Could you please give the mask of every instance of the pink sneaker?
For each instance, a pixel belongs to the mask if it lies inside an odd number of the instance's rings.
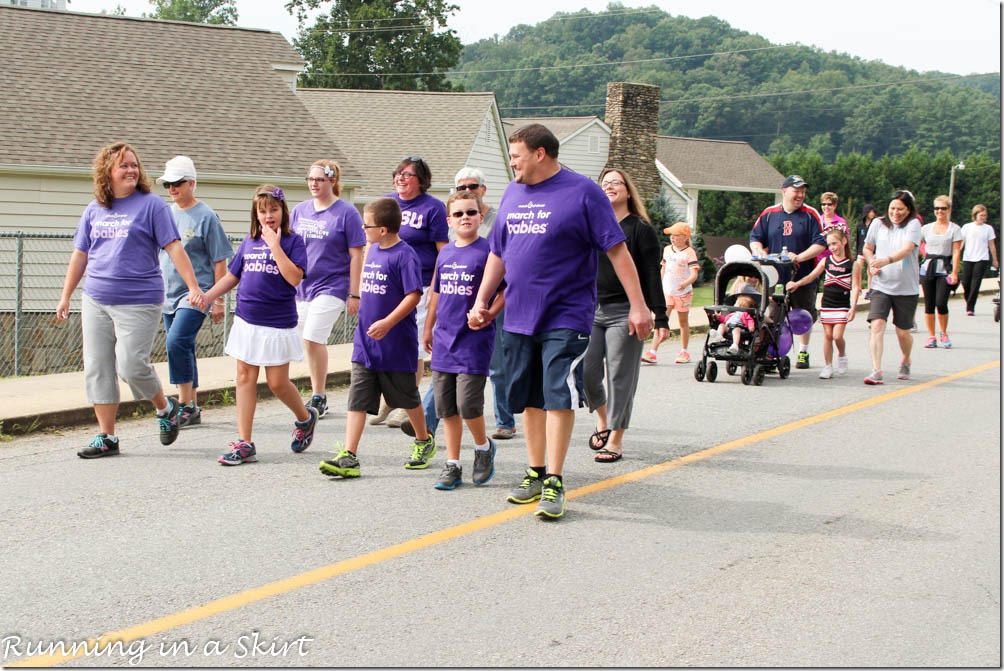
[[[653,364],[657,364],[658,362],[657,352],[654,350],[649,350],[641,356],[641,361],[645,363]]]
[[[689,352],[683,349],[679,354],[677,358],[675,359],[675,363],[681,364],[690,363],[691,359]]]
[[[952,342],[950,338],[947,333],[941,333],[940,340],[941,346],[946,349],[952,348]]]
[[[937,338],[934,336],[929,336],[924,347],[927,348],[937,348]]]

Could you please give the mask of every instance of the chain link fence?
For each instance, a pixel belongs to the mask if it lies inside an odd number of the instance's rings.
[[[54,315],[61,293],[66,269],[73,247],[73,234],[46,234],[0,231],[0,334],[0,377],[41,375],[82,370],[80,303],[83,280],[71,299],[69,320],[60,323]],[[236,291],[226,295],[225,318],[219,325],[206,318],[197,340],[197,352],[200,357],[224,356],[223,350],[232,320]],[[357,319],[344,312],[335,325],[328,344],[351,343]],[[152,362],[166,361],[165,335],[162,322],[153,347]],[[229,240],[236,250],[242,238],[232,236]]]

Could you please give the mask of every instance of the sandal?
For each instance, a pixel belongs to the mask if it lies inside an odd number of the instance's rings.
[[[623,455],[621,452],[615,452],[605,449],[600,449],[594,458],[595,461],[601,463],[612,463],[620,460]]]
[[[591,436],[589,440],[589,448],[595,451],[605,448],[612,430],[608,429],[602,431],[597,429]]]

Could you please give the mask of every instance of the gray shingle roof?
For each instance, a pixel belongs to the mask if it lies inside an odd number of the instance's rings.
[[[454,174],[468,162],[469,155],[495,101],[494,93],[467,93],[330,89],[298,89],[297,96],[360,170],[368,185],[361,191],[365,195],[379,195],[393,191],[392,173],[403,157],[413,155],[421,156],[431,168],[434,184],[452,187]]]
[[[682,182],[683,186],[708,190],[779,191],[784,177],[747,143],[666,136],[658,136],[656,158]]]
[[[88,168],[100,145],[120,139],[134,144],[151,176],[171,156],[185,153],[194,159],[201,173],[226,175],[299,176],[318,158],[334,158],[342,164],[346,180],[358,180],[358,173],[303,105],[274,65],[288,72],[301,70],[303,61],[279,32],[69,12],[0,7],[0,33],[3,37],[4,66],[0,71],[0,90],[7,92],[0,124],[0,165]]]
[[[527,125],[538,123],[549,129],[561,143],[568,136],[594,121],[602,121],[598,116],[583,116],[578,117],[508,117],[503,120],[507,136],[516,130]]]

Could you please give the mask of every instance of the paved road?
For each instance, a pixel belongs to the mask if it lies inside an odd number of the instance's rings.
[[[273,401],[260,402],[256,424],[261,463],[224,469],[213,460],[236,430],[233,408],[206,411],[204,426],[185,430],[174,447],[161,447],[151,419],[122,423],[123,456],[84,462],[73,455],[94,427],[20,438],[0,446],[0,595],[0,663],[11,664],[58,640],[69,647],[110,631],[125,639],[118,649],[103,642],[76,660],[60,656],[27,661],[93,666],[352,666],[1000,666],[1000,331],[989,317],[952,317],[956,350],[916,350],[913,381],[865,387],[867,330],[862,319],[850,328],[851,373],[846,378],[818,381],[822,338],[813,338],[813,369],[753,388],[723,374],[716,384],[695,382],[690,365],[645,367],[626,458],[614,465],[596,464],[585,445],[592,423],[580,410],[566,473],[570,496],[566,518],[550,524],[503,500],[526,462],[521,439],[501,444],[496,477],[487,486],[440,493],[432,487],[441,461],[424,473],[404,470],[407,442],[395,429],[368,427],[361,452],[363,478],[332,482],[317,473],[316,463],[345,430],[342,411],[322,420],[317,444],[301,456],[289,452],[290,413]],[[342,388],[329,395],[334,408],[345,407]],[[887,369],[895,370],[896,355],[888,348]]]

